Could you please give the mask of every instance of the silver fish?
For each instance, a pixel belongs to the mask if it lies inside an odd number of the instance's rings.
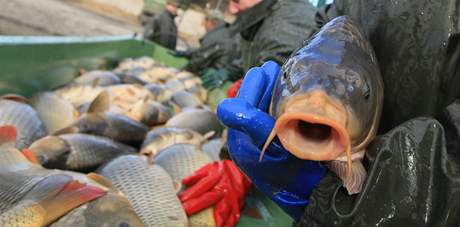
[[[73,81],[73,84],[84,85],[88,85],[107,86],[117,84],[121,82],[119,77],[117,75],[110,71],[105,71],[95,70],[97,71],[92,71],[85,73],[78,77]]]
[[[165,67],[155,67],[153,68],[148,70],[140,74],[139,73],[139,78],[143,79],[149,83],[161,83],[166,81],[170,78],[174,77],[177,72],[177,69]]]
[[[201,146],[202,143],[206,141],[206,137],[194,131],[189,129],[169,128],[157,128],[152,130],[147,134],[145,139],[142,145],[141,154],[149,155],[152,159],[164,149],[175,144],[182,143],[191,144],[197,146]]]
[[[84,171],[91,170],[112,159],[121,154],[137,152],[134,148],[128,146],[114,141],[108,138],[84,134],[67,134],[56,136],[48,136],[34,142],[29,148],[35,155],[43,166],[50,168]]]
[[[166,123],[166,127],[186,128],[191,129],[204,135],[210,132],[214,132],[216,136],[220,136],[224,128],[220,122],[219,122],[215,113],[211,111],[203,109],[190,109],[176,115],[170,119]]]
[[[202,106],[203,104],[199,98],[192,94],[186,91],[178,91],[172,95],[172,102],[179,106],[181,108],[196,108]]]
[[[171,99],[172,95],[171,91],[168,90],[165,85],[160,84],[156,84],[152,83],[154,84],[150,84],[143,86],[146,88],[149,90],[150,90],[154,97],[154,101],[155,100],[161,103],[165,102]]]
[[[150,57],[139,57],[141,58],[133,59],[131,58],[125,59],[118,65],[117,69],[127,69],[135,67],[137,67],[145,69],[149,69],[157,65],[159,65],[160,64]]]
[[[185,86],[181,81],[174,78],[172,78],[167,81],[166,81],[165,85],[169,91],[170,90],[172,93],[176,93],[174,92],[185,90]]]
[[[155,101],[150,91],[139,85],[118,85],[109,87],[96,98],[90,106],[88,112],[110,112],[122,114],[147,125],[155,125],[164,123],[170,118],[172,114],[168,107],[165,106],[160,103]]]
[[[21,149],[28,147],[34,141],[42,137],[46,136],[47,132],[45,126],[39,116],[37,112],[30,106],[24,103],[22,103],[5,99],[0,99],[0,125],[9,125],[13,126],[17,129],[18,133],[18,137],[16,143],[16,148]]]
[[[188,222],[185,212],[176,194],[171,178],[164,169],[157,165],[150,164],[144,156],[134,155],[124,155],[113,160],[100,169],[100,174],[111,180],[115,186],[125,194],[133,206],[143,223],[149,226],[186,226]]]
[[[128,84],[133,84],[144,85],[148,84],[148,82],[140,78],[139,79],[139,74],[140,74],[146,70],[142,68],[131,68],[129,69],[118,69],[114,70],[114,73],[120,78],[121,82],[121,83]]]
[[[339,176],[350,194],[359,193],[366,176],[366,172],[361,162],[366,148],[376,134],[383,103],[383,84],[378,65],[373,49],[360,30],[348,17],[341,16],[328,23],[284,64],[282,72],[275,85],[272,98],[270,111],[271,115],[277,118],[275,125],[263,149],[263,151],[273,138],[277,136],[285,148],[298,158],[319,161],[325,161],[329,168]]]
[[[192,94],[193,94],[203,102],[203,103],[207,101],[208,96],[207,94],[207,90],[201,85],[195,85],[188,88],[186,88],[186,91]]]
[[[66,100],[72,103],[73,106],[78,109],[85,104],[90,103],[103,91],[103,88],[101,87],[89,85],[72,85],[70,86],[64,87],[59,89],[55,91],[56,94]]]
[[[70,127],[61,130],[56,134],[83,133],[107,137],[119,142],[136,146],[142,143],[149,129],[145,125],[134,120],[126,116],[119,114],[108,112],[97,112],[95,113],[87,113],[83,115]]]

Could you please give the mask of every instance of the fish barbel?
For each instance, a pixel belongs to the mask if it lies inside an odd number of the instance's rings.
[[[380,118],[383,102],[383,84],[375,54],[370,44],[356,25],[348,17],[342,16],[329,22],[285,63],[274,87],[270,109],[270,114],[276,118],[276,123],[264,146],[263,152],[276,135],[284,147],[291,153],[301,159],[320,161],[327,161],[326,165],[339,176],[350,194],[359,193],[366,176],[366,172],[361,162],[367,146],[375,136]]]

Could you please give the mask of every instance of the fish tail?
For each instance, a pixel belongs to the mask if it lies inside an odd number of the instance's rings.
[[[261,162],[265,153],[265,152],[269,145],[273,140],[276,136],[276,132],[275,127],[274,127],[267,138],[267,139],[264,144],[259,158],[259,162]]]
[[[70,211],[79,206],[83,204],[98,198],[106,194],[106,191],[100,188],[86,184],[81,183],[75,180],[73,180],[68,182],[61,188],[55,191],[38,203],[46,210],[46,215],[45,219],[44,226],[47,226]]]
[[[347,160],[347,163],[339,161],[334,160],[327,163],[328,168],[336,174],[342,181],[344,186],[347,190],[350,195],[360,193],[365,180],[367,174],[365,169],[360,160],[356,160],[352,161],[351,171],[347,169],[351,168]]]

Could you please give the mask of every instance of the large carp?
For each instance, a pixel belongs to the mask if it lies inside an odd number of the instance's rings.
[[[282,71],[274,87],[270,110],[270,114],[276,118],[276,123],[265,144],[263,152],[276,135],[287,150],[300,159],[320,161],[328,161],[324,163],[341,178],[345,186],[350,194],[359,193],[366,176],[366,171],[361,162],[367,146],[375,136],[380,118],[383,102],[383,83],[374,51],[363,34],[350,18],[343,16],[334,19],[328,23],[300,49],[292,55],[283,66]]]

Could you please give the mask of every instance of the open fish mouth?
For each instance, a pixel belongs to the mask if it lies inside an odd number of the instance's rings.
[[[341,103],[335,99],[327,95],[325,91],[321,89],[316,89],[303,95],[294,97],[285,104],[284,110],[278,118],[273,129],[268,138],[262,150],[265,151],[269,143],[277,136],[284,147],[292,154],[300,159],[318,161],[329,161],[334,160],[345,153],[347,157],[347,161],[351,163],[351,141],[349,133],[347,129],[348,117],[349,114]],[[261,159],[264,152],[261,152]]]
[[[333,160],[342,154],[346,149],[350,142],[348,135],[344,128],[331,120],[318,115],[298,112],[299,113],[289,113],[282,115],[276,123],[275,127],[276,133],[281,142],[285,148],[298,158],[318,161]]]

